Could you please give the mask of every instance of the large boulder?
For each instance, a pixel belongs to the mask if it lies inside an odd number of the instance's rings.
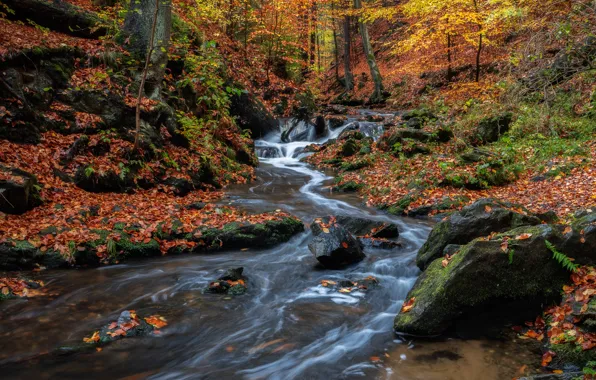
[[[25,171],[18,169],[10,168],[0,165],[0,211],[9,214],[21,214],[40,204],[41,200],[37,187],[37,180],[35,176]]]
[[[230,114],[235,117],[236,117],[239,125],[242,129],[249,129],[252,133],[252,137],[256,139],[264,136],[267,134],[278,130],[278,126],[277,122],[273,116],[258,99],[255,98],[246,93],[240,93],[242,94],[232,96],[231,101]]]
[[[335,218],[331,217],[317,219],[311,226],[311,230],[315,237],[308,246],[310,250],[318,261],[326,268],[338,268],[361,261],[365,258],[362,248],[358,240],[345,228],[336,222]]]
[[[562,243],[563,237],[557,228],[547,225],[521,227],[493,237],[476,239],[464,246],[449,259],[438,259],[433,261],[419,278],[405,300],[409,303],[395,319],[395,330],[399,333],[428,336],[442,334],[452,327],[461,335],[466,336],[471,330],[484,331],[487,326],[495,325],[501,327],[507,323],[519,323],[533,318],[540,313],[543,305],[560,299],[560,289],[568,278],[569,274],[563,266],[553,259],[553,255],[545,243],[546,240],[556,245]]]
[[[499,140],[500,136],[508,131],[512,121],[513,115],[510,113],[506,113],[496,116],[488,117],[480,121],[476,128],[475,136],[477,144],[484,144],[494,142]]]
[[[434,227],[425,243],[418,252],[416,261],[419,268],[423,270],[434,260],[442,256],[444,248],[450,244],[466,244],[475,238],[488,235],[494,232],[503,232],[523,225],[536,225],[541,223],[540,219],[529,214],[520,206],[492,199],[482,199],[454,213],[447,219],[440,222]]]

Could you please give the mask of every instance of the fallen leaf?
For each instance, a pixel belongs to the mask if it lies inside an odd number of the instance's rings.
[[[342,242],[341,244],[344,249],[347,249],[349,246],[347,242]]]
[[[95,343],[99,341],[100,339],[99,331],[95,331],[91,337],[87,338],[83,338],[83,341],[86,343]]]
[[[379,362],[381,361],[380,357],[376,356],[372,356],[371,358],[370,356],[370,360],[373,362]]]
[[[485,208],[484,207],[486,213],[490,213],[492,211],[492,207],[488,205],[486,205]]]
[[[330,232],[331,231],[327,228],[326,227],[322,228],[322,230],[325,234],[329,234]]]
[[[406,313],[410,311],[413,307],[416,299],[417,298],[413,297],[412,298],[402,305],[401,312]]]
[[[352,291],[352,289],[348,288],[343,288],[339,289],[339,292],[342,293],[351,293]]]
[[[516,237],[516,240],[524,240],[528,239],[533,235],[530,233],[524,233]]]

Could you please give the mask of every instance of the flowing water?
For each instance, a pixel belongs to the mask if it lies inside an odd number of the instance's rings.
[[[114,378],[141,379],[344,379],[359,378],[382,379],[492,379],[511,378],[525,359],[507,343],[449,341],[416,343],[400,341],[392,333],[392,322],[419,273],[413,258],[431,229],[426,222],[388,216],[364,207],[356,196],[330,193],[326,186],[331,183],[331,177],[299,161],[309,141],[282,143],[280,133],[256,142],[261,161],[255,184],[230,188],[224,201],[250,211],[286,210],[309,224],[316,217],[345,214],[398,223],[402,248],[390,250],[367,249],[365,261],[343,270],[326,270],[319,267],[306,246],[312,237],[308,230],[274,249],[223,252],[218,254],[165,257],[90,270],[49,271],[40,273],[38,278],[45,281],[51,296],[0,303],[0,370],[3,378],[74,379]],[[80,343],[83,337],[116,319],[121,311],[131,309],[143,316],[157,314],[167,317],[169,323],[160,336],[124,339],[96,351],[61,357],[47,354],[60,345]],[[242,296],[230,297],[203,293],[203,289],[225,269],[242,265],[248,280],[248,293]],[[339,293],[320,285],[323,279],[360,279],[368,276],[377,277],[381,286],[367,292]],[[337,136],[354,121],[349,121],[316,142],[321,143]],[[376,137],[383,128],[375,123],[364,123],[366,132]]]

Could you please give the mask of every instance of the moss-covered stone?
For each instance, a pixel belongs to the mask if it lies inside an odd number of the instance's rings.
[[[442,256],[443,249],[449,244],[465,244],[477,237],[486,236],[493,232],[501,232],[524,225],[536,225],[541,223],[540,218],[518,212],[513,209],[523,210],[518,206],[491,199],[482,199],[464,208],[459,212],[453,213],[447,220],[439,222],[433,229],[424,245],[420,249],[417,256],[417,265],[423,270],[430,262]]]
[[[545,244],[545,240],[560,242],[561,236],[555,228],[545,225],[516,228],[491,240],[479,238],[462,247],[444,268],[442,259],[434,260],[420,277],[406,298],[415,298],[414,305],[410,311],[400,313],[395,319],[395,328],[396,332],[418,335],[433,335],[440,334],[462,321],[458,326],[466,326],[472,323],[488,323],[488,319],[501,324],[508,322],[518,323],[539,313],[543,304],[559,299],[561,287],[565,282],[569,274],[555,261]],[[503,252],[501,245],[505,236],[509,237],[508,252]],[[518,240],[514,238],[525,233],[531,234],[531,238]]]

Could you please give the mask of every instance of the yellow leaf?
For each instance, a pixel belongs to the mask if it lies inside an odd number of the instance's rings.
[[[349,288],[342,288],[338,291],[341,293],[350,293],[353,291]]]
[[[322,228],[322,230],[325,234],[329,234],[330,232],[331,231],[327,228]]]

